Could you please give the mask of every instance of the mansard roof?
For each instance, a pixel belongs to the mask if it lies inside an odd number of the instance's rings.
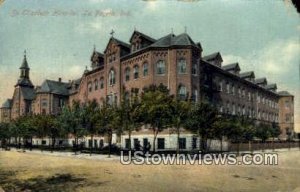
[[[129,42],[131,42],[133,37],[134,37],[134,35],[138,34],[139,35],[146,39],[147,40],[153,43],[157,40],[147,35],[145,35],[145,34],[140,32],[136,30],[135,29],[131,37],[130,38]]]
[[[25,101],[26,100],[34,100],[35,98],[35,92],[34,88],[26,87],[20,87],[20,90]]]
[[[255,83],[258,84],[267,84],[267,79],[265,77],[261,78],[255,79]]]
[[[69,83],[57,81],[49,80],[45,80],[42,84],[40,89],[36,92],[41,93],[50,93],[59,95],[63,95],[65,96],[69,95],[69,93],[68,89]]]
[[[205,56],[202,58],[203,60],[208,61],[219,59],[222,61],[224,60],[222,58],[220,52],[216,52]]]
[[[12,106],[12,99],[8,99],[2,104],[1,108],[11,108]]]
[[[240,70],[240,68],[238,63],[233,63],[231,64],[227,64],[229,65],[222,66],[222,69],[226,71],[235,70],[241,71]]]
[[[255,78],[255,74],[254,71],[247,71],[249,72],[244,72],[239,74],[240,77],[243,78]]]

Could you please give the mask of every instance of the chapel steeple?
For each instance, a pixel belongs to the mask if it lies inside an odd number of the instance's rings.
[[[30,82],[30,77],[29,75],[30,69],[28,65],[26,54],[26,49],[24,52],[24,56],[23,61],[19,69],[20,69],[20,77],[16,85],[17,86],[29,87],[33,87],[33,85],[31,81]]]

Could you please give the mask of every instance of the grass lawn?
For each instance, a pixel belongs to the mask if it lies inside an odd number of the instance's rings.
[[[116,160],[108,160],[82,159],[67,157],[60,157],[27,152],[25,153],[13,151],[0,151],[0,186],[6,191],[94,191],[198,191],[264,191],[300,191],[300,151],[292,150],[294,151],[279,152],[279,165],[258,166],[208,165],[122,165]]]

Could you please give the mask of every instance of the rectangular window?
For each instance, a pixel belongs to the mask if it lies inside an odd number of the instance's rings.
[[[125,148],[128,149],[130,148],[130,140],[129,139],[125,139]]]
[[[163,138],[158,138],[157,141],[157,149],[165,149],[165,139]]]
[[[179,138],[179,149],[186,149],[186,138]]]
[[[197,147],[197,137],[193,137],[192,140],[192,149],[196,149]]]

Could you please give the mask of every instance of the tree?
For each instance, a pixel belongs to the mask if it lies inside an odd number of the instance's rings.
[[[253,153],[252,144],[252,142],[254,138],[256,129],[255,125],[253,121],[247,118],[243,117],[241,120],[241,123],[243,127],[243,137],[247,142],[248,140],[248,150],[251,152],[249,153]]]
[[[278,123],[273,122],[270,130],[270,135],[272,138],[272,148],[273,152],[275,150],[274,146],[274,142],[275,138],[279,136],[281,133],[280,127],[279,127]]]
[[[121,118],[118,114],[116,105],[110,105],[106,102],[104,102],[102,107],[100,109],[98,115],[98,125],[100,129],[100,133],[105,134],[108,136],[109,149],[109,153],[108,157],[112,156],[111,155],[112,137],[112,136],[114,132],[118,132],[120,127]]]
[[[269,124],[264,123],[260,123],[260,124],[261,125],[257,126],[255,136],[261,139],[262,145],[262,150],[263,152],[265,147],[264,146],[265,141],[269,138],[271,134],[270,131],[271,128]]]
[[[132,131],[137,131],[141,128],[142,122],[140,112],[140,108],[141,104],[136,93],[135,95],[133,90],[130,99],[126,98],[124,93],[121,103],[118,109],[119,114],[121,118],[121,122],[122,132],[124,132],[124,131],[128,133],[129,145],[129,150],[131,150],[131,137]]]
[[[93,149],[93,145],[94,135],[98,133],[97,125],[99,110],[100,110],[99,107],[98,102],[97,104],[96,100],[91,100],[93,101],[89,101],[83,108],[84,112],[84,124],[86,127],[88,133],[89,133],[91,137],[90,152],[90,156],[92,153]]]
[[[83,125],[84,119],[84,112],[78,101],[73,101],[72,106],[64,107],[60,116],[59,115],[60,120],[59,121],[61,125],[66,131],[67,133],[71,133],[75,138],[75,141],[73,146],[75,146],[75,154],[77,154],[78,146],[78,142],[79,138],[83,136],[85,134],[85,130]]]
[[[11,127],[9,123],[3,122],[1,123],[0,124],[0,139],[1,147],[3,148],[7,148],[7,144],[10,139],[12,135],[12,133],[10,127]]]
[[[170,121],[172,113],[171,110],[171,105],[173,97],[169,95],[169,91],[166,87],[161,84],[159,86],[153,85],[148,86],[150,87],[145,88],[143,93],[141,97],[141,105],[140,110],[144,124],[148,124],[150,125],[152,130],[153,130],[153,152],[155,152],[156,146],[156,140],[158,133],[165,129],[165,128],[172,123]]]
[[[179,154],[180,142],[180,130],[181,128],[185,128],[186,124],[186,120],[188,117],[189,112],[190,108],[191,107],[190,102],[182,100],[177,99],[173,99],[172,103],[171,104],[171,125],[175,128],[177,136],[177,147],[176,151],[177,155]]]
[[[215,123],[218,119],[218,112],[216,108],[211,105],[207,103],[202,103],[202,102],[195,105],[190,112],[188,116],[187,121],[186,128],[199,135],[200,140],[201,142],[201,147],[200,149],[204,152],[208,151],[207,150],[207,139],[209,138],[213,138],[213,127]]]
[[[244,131],[241,119],[238,117],[233,116],[233,117],[230,118],[229,123],[229,129],[227,133],[228,138],[233,142],[236,142],[237,144],[237,155],[239,155],[240,149],[240,142],[242,141],[243,137],[243,133]]]

